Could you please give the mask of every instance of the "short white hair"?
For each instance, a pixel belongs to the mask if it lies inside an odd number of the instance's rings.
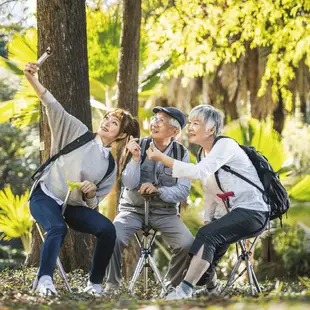
[[[215,127],[214,135],[218,137],[221,133],[223,128],[223,116],[221,112],[217,109],[210,105],[199,105],[192,109],[189,115],[189,120],[193,119],[197,119],[201,120],[206,124],[207,128],[210,128]]]
[[[180,130],[181,130],[181,126],[179,122],[174,118],[170,117],[169,122],[170,125]]]
[[[156,113],[155,116],[160,112],[164,113],[167,117],[168,119],[168,123],[172,126],[180,130],[181,132],[181,128],[182,129],[180,124],[179,121],[163,111],[160,111]]]

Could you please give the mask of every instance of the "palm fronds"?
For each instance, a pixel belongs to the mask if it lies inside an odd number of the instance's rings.
[[[25,252],[29,253],[30,249],[30,245],[31,237],[30,230],[33,222],[30,214],[28,201],[29,193],[27,190],[22,196],[14,195],[10,187],[6,187],[4,190],[0,191],[0,229],[1,233],[0,238],[4,240],[9,240],[13,238],[20,238],[22,242]]]

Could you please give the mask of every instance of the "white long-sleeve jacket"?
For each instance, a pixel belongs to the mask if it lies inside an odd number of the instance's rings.
[[[264,201],[261,192],[253,186],[234,175],[221,169],[222,165],[227,165],[233,170],[243,175],[263,189],[263,186],[259,178],[255,168],[246,154],[233,139],[220,139],[213,147],[211,151],[197,164],[186,163],[175,160],[173,166],[173,176],[178,177],[201,180],[204,189],[205,197],[205,212],[204,221],[211,221],[222,216],[226,213],[222,200],[215,195],[222,192],[217,185],[214,173],[219,170],[218,174],[221,186],[224,192],[234,192],[234,197],[230,198],[230,206],[232,211],[235,208],[241,208],[259,211],[268,211],[268,206]]]

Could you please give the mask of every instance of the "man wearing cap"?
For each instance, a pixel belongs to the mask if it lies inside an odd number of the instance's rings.
[[[191,233],[179,216],[179,204],[186,199],[190,191],[190,182],[185,179],[172,177],[172,169],[164,166],[162,163],[149,160],[143,153],[143,141],[152,141],[157,148],[169,156],[175,157],[177,153],[180,161],[189,162],[189,154],[183,145],[175,141],[177,137],[186,124],[186,117],[183,112],[178,109],[170,107],[157,107],[152,110],[155,114],[150,121],[150,137],[142,139],[139,145],[134,139],[130,140],[126,147],[133,156],[122,173],[122,182],[123,186],[119,204],[119,212],[114,221],[117,238],[113,254],[107,272],[106,293],[118,291],[121,280],[121,271],[123,251],[134,234],[141,229],[144,221],[144,199],[141,194],[159,193],[150,202],[149,223],[153,229],[160,231],[163,238],[170,247],[172,252],[172,256],[166,276],[166,283],[176,286],[180,283],[189,263],[188,253],[194,239]],[[184,150],[176,153],[175,149]]]

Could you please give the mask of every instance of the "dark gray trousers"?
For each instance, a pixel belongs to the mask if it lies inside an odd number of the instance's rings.
[[[202,245],[204,245],[204,250],[202,258],[212,264],[215,254],[217,248],[234,243],[242,239],[258,235],[264,230],[267,225],[269,216],[269,212],[262,212],[241,208],[236,208],[219,219],[200,228],[190,251],[191,254],[197,254]]]

